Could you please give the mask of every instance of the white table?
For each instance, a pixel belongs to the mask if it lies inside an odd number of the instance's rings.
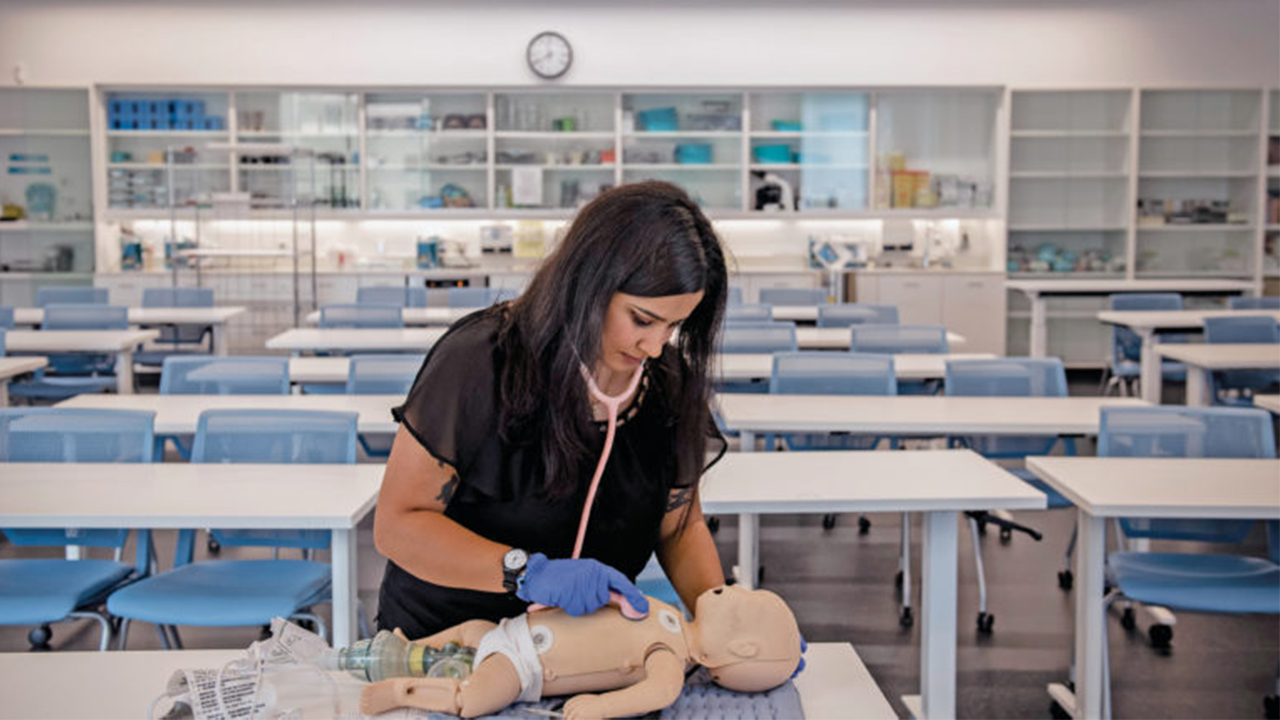
[[[117,393],[124,395],[133,394],[133,355],[137,347],[158,337],[159,331],[153,330],[129,329],[125,330],[10,330],[6,332],[5,343],[7,353],[36,353],[45,354],[68,353],[95,353],[112,354],[116,356],[115,371],[117,382]]]
[[[1100,718],[1103,706],[1103,644],[1106,640],[1103,605],[1106,518],[1129,516],[1168,518],[1245,519],[1280,519],[1280,460],[1160,458],[1031,457],[1026,467],[1068,498],[1077,507],[1078,543],[1076,550],[1075,694],[1060,684],[1050,685],[1051,696],[1076,717]]]
[[[816,322],[818,315],[818,307],[815,305],[806,305],[790,306],[776,305],[771,308],[771,316],[774,321],[785,321],[806,322],[811,323]]]
[[[47,358],[39,356],[20,356],[18,357],[0,357],[0,407],[8,407],[8,388],[9,380],[16,376],[35,371],[48,365]]]
[[[850,328],[829,327],[823,328],[802,326],[797,328],[797,339],[798,347],[803,350],[849,350],[852,340],[852,333]],[[966,338],[960,334],[948,331],[946,334],[949,347],[956,347],[963,346],[966,342]]]
[[[1030,357],[1047,357],[1047,296],[1088,295],[1133,292],[1164,292],[1241,293],[1250,292],[1255,288],[1250,281],[1220,280],[1114,280],[1097,279],[1087,280],[1063,278],[1046,280],[1015,280],[1004,283],[1007,289],[1019,291],[1026,295],[1031,304]]]
[[[1263,369],[1280,370],[1280,344],[1180,344],[1160,344],[1155,347],[1160,356],[1187,364],[1187,404],[1191,406],[1207,406],[1212,404],[1211,389],[1211,373],[1215,371],[1245,369]]]
[[[945,718],[955,717],[958,512],[969,510],[1010,509],[1045,509],[1047,497],[1011,474],[969,450],[915,452],[854,452],[728,454],[703,477],[700,494],[705,513],[739,513],[739,579],[749,586],[754,583],[758,561],[758,518],[759,514],[902,511],[924,512],[922,600],[921,705],[916,710],[916,717]],[[912,707],[917,701],[903,698]]]
[[[266,340],[267,349],[288,350],[295,354],[303,352],[350,352],[411,351],[426,352],[447,332],[447,328],[340,329],[294,328]]]
[[[925,380],[945,377],[945,365],[948,360],[993,359],[995,355],[984,353],[974,353],[924,354],[893,354],[895,374],[898,380]],[[770,378],[772,373],[773,355],[747,353],[745,354],[723,354],[718,356],[718,379],[732,381],[764,379]]]
[[[1156,333],[1162,330],[1203,330],[1205,318],[1214,317],[1268,316],[1280,323],[1280,311],[1256,310],[1187,310],[1181,311],[1103,311],[1096,315],[1101,322],[1129,328],[1142,339],[1140,381],[1143,398],[1155,404],[1160,403],[1162,387],[1162,373]]]
[[[407,307],[402,309],[402,316],[405,326],[449,326],[465,316],[483,309],[478,307],[464,307],[460,308],[444,307]],[[308,325],[319,325],[320,311],[313,311],[306,316],[305,320]]]
[[[224,338],[224,325],[231,318],[246,312],[247,308],[240,306],[214,306],[212,307],[129,307],[128,312],[128,322],[132,325],[145,327],[173,325],[188,326],[211,326],[213,331],[213,345],[216,354],[227,355],[227,348]],[[15,308],[15,325],[39,326],[43,321],[44,313],[43,308]]]
[[[297,409],[358,412],[358,432],[394,434],[399,426],[392,417],[390,409],[404,402],[404,397],[397,395],[347,395],[343,394],[321,395],[143,395],[117,396],[97,394],[93,395],[81,395],[58,403],[57,407],[144,410],[156,412],[155,433],[167,435],[190,435],[195,433],[200,412],[210,409]]]
[[[1280,395],[1256,395],[1253,397],[1255,406],[1266,409],[1275,414],[1280,415]]]
[[[0,719],[80,718],[129,719],[145,717],[149,703],[163,692],[170,675],[180,669],[217,669],[230,661],[244,657],[243,650],[188,650],[174,651],[7,653],[0,654]],[[849,717],[896,720],[896,715],[852,646],[846,643],[812,643],[806,654],[806,670],[794,680],[807,720],[841,720]],[[363,683],[341,672],[332,676],[343,700],[339,708],[355,712]],[[74,679],[76,692],[67,692],[68,679]]]
[[[331,551],[334,643],[344,646],[354,641],[356,626],[356,526],[375,506],[384,468],[380,465],[285,465],[154,463],[130,464],[42,463],[0,464],[0,527],[51,528],[145,528],[324,529],[332,531]]]

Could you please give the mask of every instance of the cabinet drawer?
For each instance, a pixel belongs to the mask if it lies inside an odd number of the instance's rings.
[[[906,325],[943,325],[943,278],[939,276],[911,276],[880,276],[877,282],[877,303],[898,306],[900,323]]]

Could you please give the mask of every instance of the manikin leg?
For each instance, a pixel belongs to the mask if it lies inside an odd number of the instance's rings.
[[[517,672],[507,657],[496,654],[487,657],[467,679],[439,678],[395,678],[371,684],[362,691],[360,705],[362,714],[371,715],[399,707],[410,707],[457,715],[468,718],[492,714],[508,706],[520,696],[521,690]]]

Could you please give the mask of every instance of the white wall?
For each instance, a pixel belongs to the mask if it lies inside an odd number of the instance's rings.
[[[1280,85],[1280,3],[1275,0],[941,0],[688,2],[487,1],[454,2],[396,1],[343,2],[134,0],[4,0],[0,2],[0,85],[15,84],[14,67],[22,64],[28,85],[89,85],[96,84],[523,85],[536,83],[522,59],[526,43],[536,32],[550,28],[564,33],[574,45],[575,65],[561,85],[813,85],[980,84],[1023,86],[1131,85]]]

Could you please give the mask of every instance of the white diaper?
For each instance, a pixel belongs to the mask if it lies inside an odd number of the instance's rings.
[[[539,656],[539,651],[529,627],[527,614],[512,618],[503,619],[496,628],[482,636],[476,649],[473,668],[477,668],[486,657],[495,653],[503,655],[509,659],[515,668],[518,675],[522,691],[517,702],[535,702],[541,699],[543,683],[543,672]]]

